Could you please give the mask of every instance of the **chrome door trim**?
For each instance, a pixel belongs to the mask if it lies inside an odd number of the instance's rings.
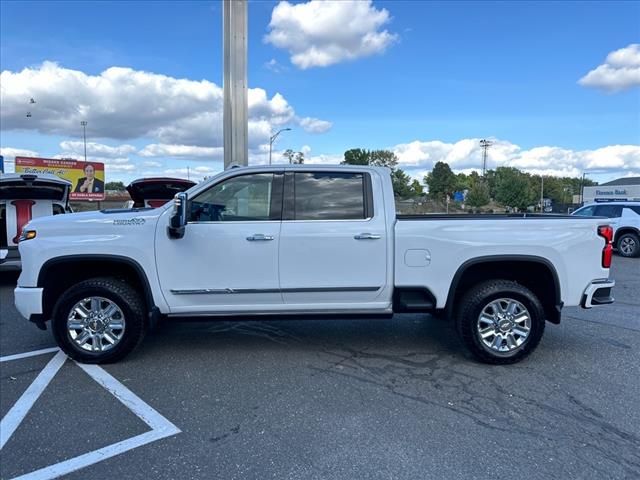
[[[262,289],[235,289],[231,288],[217,289],[171,289],[170,292],[175,295],[217,294],[260,294],[283,293],[308,293],[331,292],[368,292],[380,290],[382,287],[369,286],[365,287],[327,287],[305,288]]]

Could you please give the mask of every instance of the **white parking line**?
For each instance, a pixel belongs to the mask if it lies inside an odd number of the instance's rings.
[[[53,357],[32,383],[4,417],[0,422],[0,449],[2,449],[44,390],[67,359],[66,355],[60,351]]]
[[[12,480],[49,480],[73,472],[143,445],[180,433],[180,429],[160,414],[102,368],[96,365],[86,365],[75,362],[78,366],[150,427],[150,431],[107,446],[17,477]],[[0,424],[1,443],[0,449],[5,445],[33,405],[68,357],[60,350],[43,370],[2,420]],[[2,357],[0,361],[15,360],[57,351],[55,348]]]
[[[17,360],[30,357],[37,356],[49,353],[53,353],[59,351],[59,347],[50,347],[52,348],[47,348],[34,351],[17,354],[4,356],[0,357],[0,363],[15,360]]]

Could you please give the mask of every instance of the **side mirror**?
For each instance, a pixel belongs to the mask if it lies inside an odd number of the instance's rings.
[[[188,198],[187,193],[182,192],[175,195],[174,200],[174,206],[172,214],[169,221],[168,231],[168,235],[170,238],[177,239],[183,238],[185,233],[185,226],[187,222],[187,210]]]

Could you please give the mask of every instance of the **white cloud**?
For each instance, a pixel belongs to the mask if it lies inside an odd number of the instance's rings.
[[[5,162],[9,161],[10,163],[14,160],[16,156],[29,157],[38,157],[38,152],[31,150],[18,148],[8,147],[0,147],[0,153],[4,158]]]
[[[200,165],[195,167],[183,168],[172,168],[166,169],[161,173],[167,176],[189,179],[195,181],[203,180],[205,178],[219,173],[222,170],[217,168],[206,165]]]
[[[332,126],[331,122],[309,117],[304,118],[300,119],[299,123],[306,132],[311,133],[323,133],[329,130]]]
[[[105,158],[117,158],[129,155],[135,153],[137,149],[134,146],[125,144],[114,147],[103,144],[92,142],[87,142],[87,155],[90,155]],[[81,141],[63,141],[60,143],[60,147],[64,152],[68,152],[79,156],[84,155],[84,143]]]
[[[44,62],[41,66],[24,69],[20,72],[4,71],[0,74],[0,101],[2,105],[0,116],[3,130],[35,130],[41,133],[79,137],[82,132],[79,121],[87,120],[87,136],[122,140],[144,137],[165,144],[216,147],[222,146],[222,127],[223,95],[222,88],[207,80],[180,79],[158,74],[114,66],[97,75],[88,75],[83,72],[62,67],[52,62]],[[251,87],[248,91],[249,141],[251,148],[267,142],[272,129],[285,124],[300,125],[294,109],[281,94],[277,93],[270,98],[264,89]],[[35,98],[36,104],[28,104],[30,98]],[[31,117],[26,116],[27,110],[31,112]]]
[[[630,44],[629,46],[609,53],[606,58],[605,63],[592,70],[580,79],[578,83],[583,86],[599,88],[612,92],[624,90],[634,87],[640,86],[640,44]]]
[[[501,166],[515,167],[536,174],[563,176],[580,176],[585,170],[623,174],[634,172],[640,176],[640,145],[613,145],[591,150],[574,150],[553,146],[545,146],[535,147],[527,150],[506,140],[492,139],[494,143],[489,150],[487,167],[492,169]],[[481,170],[482,164],[482,154],[478,138],[460,140],[454,143],[448,143],[440,141],[416,141],[391,147],[399,159],[399,167],[415,172],[422,172],[431,170],[437,161],[447,162],[455,172]]]
[[[144,147],[139,153],[140,156],[145,157],[178,157],[191,158],[208,157],[211,159],[221,159],[223,156],[223,147],[203,147],[187,145],[161,144],[151,144]]]
[[[130,160],[129,155],[136,153],[136,147],[126,144],[114,146],[93,142],[87,142],[87,160],[91,162],[97,162],[105,164],[105,173],[108,177],[113,173],[121,172],[128,173],[136,171],[138,167]],[[61,150],[59,154],[54,155],[54,158],[71,158],[80,160],[84,160],[84,143],[81,141],[63,141],[59,144]]]
[[[162,163],[157,161],[151,160],[147,160],[149,161],[144,161],[140,164],[144,167],[151,168],[158,168],[162,166]]]
[[[264,41],[289,52],[293,64],[302,69],[314,67],[322,67],[384,52],[386,48],[398,40],[398,35],[379,29],[390,21],[390,13],[385,9],[378,9],[373,6],[371,0],[348,0],[336,1],[313,0],[293,5],[286,1],[281,1],[273,10],[268,33],[264,36]]]

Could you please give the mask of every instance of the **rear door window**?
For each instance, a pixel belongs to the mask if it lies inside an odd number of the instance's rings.
[[[616,218],[621,216],[622,210],[622,206],[618,205],[600,205],[595,208],[595,216],[600,216],[610,218]]]
[[[361,220],[369,217],[365,201],[366,193],[365,174],[361,173],[339,172],[296,172],[294,183],[294,205],[293,220]]]

